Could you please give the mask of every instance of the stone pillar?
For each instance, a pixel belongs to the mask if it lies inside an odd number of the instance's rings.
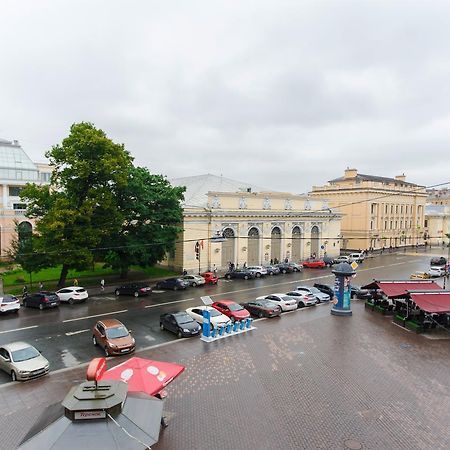
[[[332,272],[335,276],[335,292],[336,298],[335,303],[330,312],[332,315],[345,316],[351,316],[352,314],[350,299],[351,299],[351,279],[356,272],[355,271],[350,264],[344,262],[337,265]]]

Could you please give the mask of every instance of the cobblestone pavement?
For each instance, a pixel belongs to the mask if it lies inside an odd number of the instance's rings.
[[[198,340],[185,340],[140,353],[139,356],[182,363],[187,366],[186,370],[168,389],[165,412],[170,424],[162,433],[155,450],[191,449],[195,450],[284,449],[447,449],[450,437],[450,342],[446,340],[431,340],[394,326],[390,319],[365,310],[362,302],[353,302],[353,317],[330,316],[328,305],[283,315],[280,319],[257,321],[256,330],[208,344]],[[67,392],[69,385],[83,380],[85,367],[58,372],[34,382],[11,384],[0,389],[0,402],[3,406],[0,427],[2,431],[1,449],[14,449],[39,415],[40,408],[61,400]]]

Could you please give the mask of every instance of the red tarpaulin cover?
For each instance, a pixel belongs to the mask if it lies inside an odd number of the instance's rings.
[[[154,395],[161,391],[168,384],[181,373],[184,371],[185,367],[181,365],[165,362],[150,360],[137,357],[133,357],[128,360],[108,370],[101,376],[101,380],[121,380],[127,383],[129,392],[143,392],[150,395]]]
[[[442,292],[436,293],[410,293],[411,300],[422,310],[431,313],[450,313],[450,292],[446,291]]]
[[[376,281],[376,280],[362,288],[367,289],[380,289],[387,297],[392,298],[406,296],[407,291],[412,291],[417,290],[421,291],[428,290],[438,290],[443,289],[436,282],[428,280],[418,281],[417,280],[411,281]]]

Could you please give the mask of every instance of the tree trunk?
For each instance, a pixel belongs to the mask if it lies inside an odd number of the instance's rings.
[[[128,275],[128,270],[129,270],[128,266],[126,266],[122,265],[120,271],[120,279],[126,279]]]
[[[65,264],[63,264],[58,283],[58,287],[61,288],[65,286],[66,280],[68,274],[69,268],[69,266]]]

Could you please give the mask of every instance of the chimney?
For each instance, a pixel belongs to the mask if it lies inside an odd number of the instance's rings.
[[[399,181],[403,181],[403,183],[406,179],[406,177],[404,173],[401,175],[399,175],[395,176],[395,179]]]
[[[355,178],[357,175],[357,169],[353,169],[347,168],[344,173],[344,178],[347,179]]]

